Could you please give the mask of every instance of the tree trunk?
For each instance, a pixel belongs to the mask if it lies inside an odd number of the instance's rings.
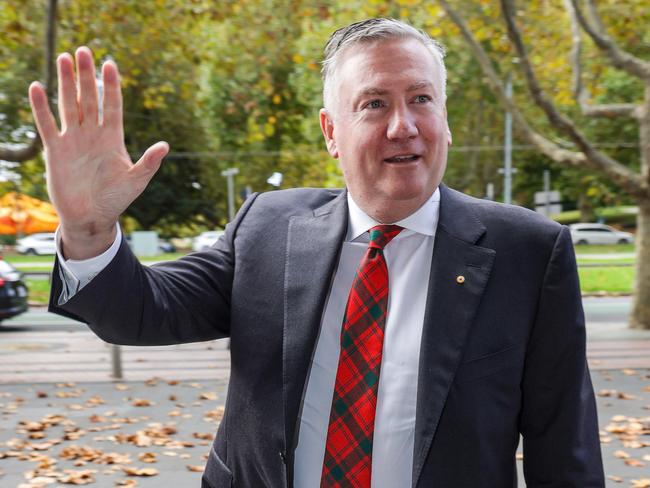
[[[580,214],[580,222],[585,222],[587,223],[595,221],[596,217],[593,207],[585,196],[581,195],[578,198],[578,207]]]
[[[638,200],[639,212],[637,218],[637,231],[635,243],[636,251],[636,272],[633,305],[629,326],[633,328],[650,330],[650,193]],[[641,163],[640,173],[643,180],[646,184],[650,184],[650,82],[646,82],[644,102],[639,113],[639,136]]]
[[[650,330],[650,198],[638,202],[639,210],[637,218],[637,230],[635,243],[636,251],[636,270],[633,303],[629,326],[633,328]]]

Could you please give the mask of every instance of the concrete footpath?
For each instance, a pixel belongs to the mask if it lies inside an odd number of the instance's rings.
[[[83,327],[58,330],[25,331],[16,326],[0,333],[0,486],[21,488],[88,484],[99,487],[127,486],[192,488],[200,486],[200,476],[212,440],[222,416],[229,373],[229,354],[224,341],[151,348],[122,347],[124,379],[117,381],[110,378],[110,348]],[[608,487],[650,488],[650,331],[630,331],[624,323],[605,319],[588,323],[588,356],[598,403],[601,438]],[[518,454],[519,473],[523,462]],[[526,486],[520,474],[520,487]]]

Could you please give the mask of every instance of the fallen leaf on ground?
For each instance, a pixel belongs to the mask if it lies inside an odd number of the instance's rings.
[[[116,486],[132,487],[136,487],[137,485],[137,480],[132,478],[130,479],[120,480],[116,482]]]
[[[204,392],[199,395],[199,399],[202,400],[209,400],[213,401],[217,399],[218,397],[217,393],[215,392]]]
[[[643,467],[646,465],[643,462],[636,459],[631,458],[629,459],[625,459],[624,462],[627,465],[633,467]]]
[[[625,400],[633,400],[637,398],[636,396],[624,393],[625,392],[619,392],[617,396],[617,398]]]
[[[148,463],[153,463],[157,462],[157,454],[153,452],[146,452],[138,455],[138,459],[143,462]]]
[[[152,404],[154,403],[147,399],[134,399],[132,403],[132,406],[137,407],[148,407],[154,405]]]
[[[127,475],[132,476],[154,476],[158,474],[157,470],[153,468],[139,468],[127,466],[123,466],[122,469]]]

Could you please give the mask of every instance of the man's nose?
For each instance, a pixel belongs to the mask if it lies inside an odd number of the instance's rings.
[[[415,118],[410,112],[407,107],[395,107],[392,113],[388,124],[387,133],[388,139],[393,140],[407,139],[412,138],[418,135],[418,130]]]

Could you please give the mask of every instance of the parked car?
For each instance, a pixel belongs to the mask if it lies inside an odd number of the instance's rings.
[[[177,249],[171,242],[165,240],[159,239],[158,244],[159,249],[161,253],[174,253],[178,250]]]
[[[198,236],[193,239],[192,246],[192,251],[201,251],[209,249],[219,238],[225,231],[207,231],[202,233]]]
[[[28,305],[27,301],[28,291],[26,284],[22,280],[22,275],[12,265],[0,258],[0,320],[9,318],[27,311]]]
[[[634,242],[634,235],[630,233],[619,231],[607,225],[594,223],[582,223],[569,225],[573,244],[575,245],[592,244],[626,244]]]
[[[16,251],[21,254],[46,255],[52,255],[56,254],[55,235],[54,233],[35,233],[22,238],[21,238],[16,241]]]

